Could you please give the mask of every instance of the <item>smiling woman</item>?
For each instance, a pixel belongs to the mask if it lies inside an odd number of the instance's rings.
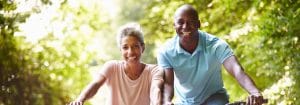
[[[125,72],[128,77],[133,80],[137,79],[141,74],[143,71],[145,67],[145,64],[141,63],[140,62],[141,56],[145,49],[145,48],[142,31],[141,30],[138,24],[131,23],[124,26],[120,29],[117,38],[119,48],[120,47],[123,59],[126,61],[125,66]]]
[[[91,82],[81,93],[79,97],[75,101],[70,103],[70,105],[81,105],[88,99],[94,96],[100,87],[105,83],[106,83],[109,89],[110,96],[108,100],[109,105],[139,105],[143,104],[148,105],[160,105],[162,100],[161,99],[162,91],[161,91],[164,80],[163,79],[163,70],[156,65],[143,63],[141,61],[141,56],[145,48],[144,43],[143,34],[140,27],[138,23],[130,23],[121,27],[118,33],[117,38],[118,45],[122,54],[123,60],[114,60],[106,62],[100,71],[99,75],[96,75],[96,79]]]

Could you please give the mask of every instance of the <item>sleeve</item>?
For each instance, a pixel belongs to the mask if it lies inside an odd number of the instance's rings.
[[[164,73],[163,68],[160,67],[156,65],[153,69],[152,67],[151,73],[152,77],[152,81],[155,80],[162,80],[163,82],[163,77]]]
[[[216,49],[215,52],[217,59],[220,63],[222,63],[228,58],[231,56],[235,55],[234,54],[232,50],[228,44],[223,40],[220,39],[220,41],[219,39],[216,45]]]
[[[163,50],[165,50],[161,48],[158,53],[157,56],[157,62],[160,67],[165,68],[173,68],[170,63],[170,62],[167,58],[165,53],[163,53]]]
[[[114,65],[114,61],[109,61],[104,64],[103,65],[101,69],[99,74],[104,76],[105,78],[109,79],[113,73],[114,71],[114,67],[113,69]]]

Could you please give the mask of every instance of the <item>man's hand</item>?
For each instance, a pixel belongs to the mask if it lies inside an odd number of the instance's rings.
[[[175,105],[171,102],[164,102],[163,105]]]
[[[247,105],[262,105],[264,103],[264,99],[262,95],[260,94],[262,93],[256,92],[258,93],[253,93],[249,96],[248,97],[247,101]]]

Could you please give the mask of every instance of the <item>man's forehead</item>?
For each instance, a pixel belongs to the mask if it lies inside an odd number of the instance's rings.
[[[175,13],[174,17],[175,19],[184,17],[188,17],[196,19],[198,19],[198,15],[195,9],[190,6],[183,6],[179,8],[178,8]]]
[[[191,19],[198,20],[198,16],[196,16],[197,14],[192,13],[184,11],[180,12],[179,11],[176,15],[175,13],[174,19],[184,19],[182,18],[187,19]]]

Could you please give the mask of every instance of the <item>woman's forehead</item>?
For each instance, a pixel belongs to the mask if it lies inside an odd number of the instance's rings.
[[[131,35],[123,37],[121,42],[122,44],[129,43],[140,43],[140,42],[136,36],[132,36]]]

